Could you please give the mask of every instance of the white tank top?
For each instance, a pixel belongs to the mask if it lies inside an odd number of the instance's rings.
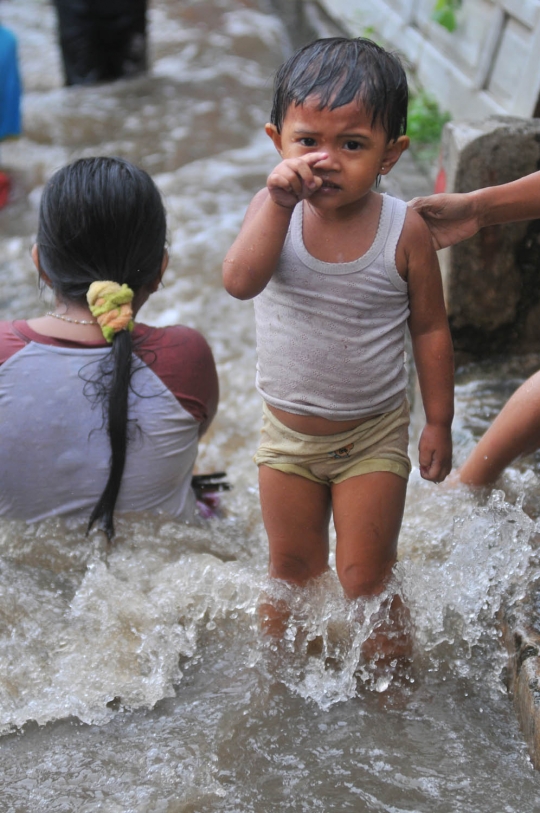
[[[333,420],[349,420],[387,412],[397,408],[405,397],[407,378],[404,362],[405,329],[409,313],[408,286],[398,272],[395,263],[396,247],[403,228],[407,207],[404,202],[382,194],[382,207],[377,234],[372,245],[362,257],[348,263],[327,263],[314,258],[305,248],[302,232],[303,205],[295,207],[279,264],[266,288],[254,299],[258,356],[256,386],[264,400],[272,406],[294,414],[318,416]]]

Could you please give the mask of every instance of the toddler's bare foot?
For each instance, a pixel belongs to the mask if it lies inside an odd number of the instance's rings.
[[[395,595],[390,599],[383,603],[377,614],[373,631],[362,646],[362,654],[366,662],[366,669],[370,676],[370,682],[374,681],[376,685],[387,680],[388,685],[396,679],[406,679],[410,673],[413,662],[413,635],[412,624],[409,611],[399,595]]]

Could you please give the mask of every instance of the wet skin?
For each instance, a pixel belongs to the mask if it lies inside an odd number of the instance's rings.
[[[356,101],[335,109],[319,109],[317,99],[308,99],[302,106],[289,106],[280,133],[272,123],[265,128],[282,159],[267,178],[267,185],[252,201],[237,239],[226,256],[223,267],[224,286],[235,297],[248,300],[263,291],[277,268],[294,207],[303,200],[303,240],[309,254],[328,263],[350,262],[364,255],[375,239],[383,200],[372,188],[378,175],[389,171],[409,144],[406,136],[388,142],[387,134]],[[266,466],[259,467],[261,509],[270,547],[270,575],[301,586],[328,569],[328,525],[332,513],[337,536],[336,569],[345,594],[350,598],[378,594],[385,588],[397,555],[397,543],[406,494],[406,480],[391,472],[379,471],[352,477],[338,484],[322,484]],[[444,479],[451,467],[452,353],[437,262],[426,226],[414,212],[408,212],[396,253],[396,269],[408,283],[411,315],[409,323],[427,422],[419,442],[421,475],[432,480]],[[308,435],[326,435],[345,431],[363,420],[333,421],[313,415],[299,415],[271,408],[276,417],[289,428]]]
[[[409,140],[405,135],[390,143],[385,131],[379,124],[373,125],[371,115],[355,101],[332,110],[328,108],[319,110],[317,98],[310,98],[302,105],[289,107],[280,133],[274,124],[266,124],[266,130],[284,161],[318,156],[315,161],[309,161],[306,171],[294,176],[294,169],[282,164],[278,165],[268,178],[268,190],[274,202],[286,207],[293,207],[300,199],[307,198],[311,212],[323,220],[348,221],[371,209],[378,215],[380,208],[380,197],[371,191],[377,176],[388,172],[408,145]],[[356,239],[352,247],[352,256],[342,259],[335,239],[330,262],[345,262],[355,259],[364,252]],[[368,248],[372,241],[368,237],[365,242]]]
[[[311,98],[300,106],[289,106],[280,133],[274,124],[266,124],[266,131],[284,161],[275,168],[268,178],[268,190],[273,201],[284,208],[293,208],[302,199],[306,200],[303,227],[304,244],[311,255],[325,262],[343,263],[355,260],[367,251],[375,238],[381,209],[381,197],[371,190],[377,175],[387,173],[408,146],[408,138],[404,136],[394,142],[388,142],[387,134],[380,125],[373,126],[371,116],[356,101],[334,109],[319,109],[317,99]],[[271,410],[280,421],[293,430],[308,434],[327,435],[352,429],[372,417],[339,422],[313,416],[294,415],[270,406]],[[361,237],[350,225],[362,217]],[[397,268],[405,276],[407,259],[402,256]]]

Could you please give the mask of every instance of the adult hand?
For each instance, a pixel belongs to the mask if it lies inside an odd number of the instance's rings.
[[[476,234],[481,226],[474,197],[469,193],[444,193],[425,197],[416,197],[407,204],[421,215],[430,229],[433,244],[436,250],[449,246],[467,239]]]

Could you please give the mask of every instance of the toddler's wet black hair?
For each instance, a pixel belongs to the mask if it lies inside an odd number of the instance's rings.
[[[336,37],[316,40],[293,54],[279,69],[274,82],[274,94],[271,121],[280,133],[288,109],[291,104],[302,105],[308,97],[317,97],[320,110],[327,108],[333,109],[346,105],[355,100],[361,103],[372,119],[372,126],[381,125],[387,134],[389,142],[406,133],[407,120],[408,90],[406,74],[398,57],[384,49],[369,39],[359,38],[352,39]]]

